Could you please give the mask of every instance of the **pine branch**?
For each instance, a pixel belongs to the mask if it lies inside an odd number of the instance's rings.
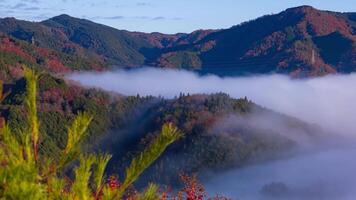
[[[112,156],[110,155],[105,154],[103,155],[97,155],[94,162],[93,177],[93,188],[95,195],[99,195],[100,192],[103,187],[104,173],[107,165]]]
[[[119,189],[117,195],[120,199],[124,194],[124,193],[129,186],[138,179],[139,176],[163,153],[168,146],[177,140],[182,137],[182,133],[174,126],[171,124],[165,124],[162,128],[160,135],[154,140],[152,144],[139,155],[133,159],[130,165],[126,170],[126,175],[125,180]]]
[[[80,154],[81,150],[80,145],[82,141],[86,131],[93,118],[93,117],[86,113],[79,113],[72,124],[68,129],[68,138],[66,146],[62,154],[59,164],[59,168],[63,167],[70,162],[76,159]]]
[[[92,195],[89,186],[89,181],[91,174],[91,170],[92,166],[95,161],[95,156],[91,155],[87,156],[81,156],[79,159],[80,164],[75,170],[75,180],[72,186],[71,191],[71,199],[85,200],[89,200]]]
[[[35,161],[39,160],[38,159],[38,152],[39,130],[39,126],[37,114],[36,96],[37,94],[37,84],[38,76],[35,72],[35,71],[27,69],[25,72],[26,84],[26,91],[27,95],[25,101],[28,112],[27,119],[28,117],[29,127],[29,131],[31,135],[32,151]]]

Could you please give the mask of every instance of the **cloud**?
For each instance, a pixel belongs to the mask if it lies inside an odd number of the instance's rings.
[[[117,16],[104,16],[88,17],[88,19],[95,20],[114,20],[125,19],[129,20],[130,19],[147,20],[157,21],[162,20],[180,20],[182,19],[177,17],[175,18],[168,18],[160,16],[156,17],[142,16],[123,16],[119,15]],[[87,16],[84,17],[87,18]]]
[[[228,172],[219,174],[210,180],[204,183],[208,192],[214,195],[217,193],[232,197],[238,197],[238,199],[261,200],[281,199],[296,200],[322,200],[326,199],[331,200],[351,200],[355,199],[356,193],[355,187],[356,185],[356,175],[354,171],[356,167],[356,162],[354,158],[356,151],[355,149],[340,149],[338,150],[331,150],[304,155],[300,155],[296,157],[248,167],[232,170]],[[275,185],[273,190],[273,184]]]
[[[19,3],[11,7],[11,9],[21,9],[27,7],[27,4],[23,3]]]
[[[27,7],[29,8],[24,8],[24,10],[33,11],[39,10],[42,8],[38,7]]]
[[[163,17],[156,17],[152,18],[152,20],[165,20],[167,18]]]
[[[23,2],[31,3],[35,4],[39,4],[41,2],[38,0],[20,0]]]
[[[113,16],[109,17],[103,17],[103,19],[112,19],[110,20],[122,19],[126,17],[123,16]]]
[[[41,13],[43,14],[36,15],[32,17],[33,20],[40,21],[48,19],[52,16],[50,13]]]
[[[355,112],[356,108],[356,91],[353,87],[356,83],[356,74],[346,75],[337,75],[320,78],[301,80],[290,79],[289,77],[280,75],[261,76],[238,78],[221,78],[213,75],[207,76],[199,76],[194,73],[186,71],[162,70],[151,68],[132,71],[124,71],[110,72],[98,74],[88,73],[73,75],[68,77],[80,82],[84,85],[98,87],[127,95],[161,95],[168,98],[172,98],[182,92],[193,94],[196,93],[210,93],[223,92],[227,93],[233,97],[237,98],[246,96],[258,104],[282,113],[293,116],[311,123],[316,123],[326,129],[334,131],[340,131],[344,133],[356,134],[356,116]]]
[[[181,20],[182,18],[177,17],[171,18],[163,17],[159,16],[161,17],[155,17],[150,19],[155,20]]]
[[[139,2],[135,5],[140,6],[151,6],[152,4],[145,2]]]
[[[132,18],[137,19],[152,19],[150,17],[146,16],[135,16]]]
[[[87,18],[91,20],[113,20],[124,19],[127,17],[118,15],[116,16],[98,16],[92,17],[84,15],[81,17],[86,18]]]
[[[178,17],[169,18],[167,17],[155,17],[150,19],[155,20],[172,20],[177,21],[178,20],[182,20],[182,18]]]
[[[34,4],[40,3],[36,0],[35,1],[29,0],[24,0],[21,2],[28,2],[26,3],[17,3],[16,5],[12,6],[5,6],[6,8],[14,10],[32,11],[42,10],[40,9],[42,8],[35,6],[31,6],[27,3],[36,3]]]

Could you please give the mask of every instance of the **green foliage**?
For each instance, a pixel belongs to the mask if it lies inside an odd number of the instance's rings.
[[[296,37],[296,33],[295,35],[293,28],[289,26],[284,29],[286,36],[286,40],[289,42],[293,41]]]
[[[160,196],[158,192],[158,186],[154,184],[149,184],[149,185],[145,191],[142,195],[139,195],[137,199],[140,200],[155,200],[160,199]]]
[[[171,124],[165,124],[162,128],[161,132],[157,138],[145,150],[132,160],[132,161],[128,168],[126,168],[126,173],[125,180],[120,187],[116,194],[113,196],[121,198],[124,194],[125,190],[134,182],[135,182],[142,173],[164,152],[167,147],[175,141],[182,137],[182,133],[175,127]]]
[[[81,156],[79,159],[80,164],[75,170],[75,180],[71,188],[70,197],[70,199],[87,200],[91,199],[91,192],[89,186],[89,181],[91,174],[91,168],[94,163],[95,159],[95,157],[91,155],[87,156]]]
[[[71,34],[66,36],[73,42],[83,47],[87,52],[85,53],[95,53],[105,57],[109,60],[111,64],[122,64],[124,65],[129,64],[143,64],[144,58],[140,51],[143,48],[152,47],[149,43],[139,37],[135,37],[125,31],[121,31],[105,26],[99,25],[95,23],[78,19],[65,15],[61,15],[43,22],[43,25],[53,28],[58,28],[66,31],[64,32]]]
[[[67,128],[64,124],[70,124],[70,121],[73,120],[73,117],[70,117],[62,113],[54,111],[47,112],[39,112],[39,118],[41,122],[41,128],[40,149],[40,154],[45,154],[49,156],[58,157],[61,151],[66,147],[67,135]]]
[[[165,55],[164,54],[163,59],[166,59],[169,64],[170,65],[171,65],[178,68],[189,69],[201,69],[202,65],[202,62],[199,56],[199,53],[188,51],[179,51],[172,54]]]
[[[60,160],[59,167],[63,167],[70,162],[76,159],[80,154],[81,150],[80,146],[83,139],[83,137],[89,125],[92,120],[91,116],[85,113],[79,113],[78,115],[72,124],[68,129],[68,136],[67,143]]]
[[[103,154],[105,155],[100,155],[96,156],[94,161],[93,178],[92,187],[95,192],[96,195],[98,195],[103,187],[105,182],[104,177],[105,170],[108,163],[111,158],[111,155]]]
[[[38,147],[39,135],[39,126],[37,112],[36,98],[37,92],[37,83],[38,77],[36,73],[35,75],[35,72],[31,70],[27,70],[25,73],[25,77],[27,82],[26,85],[27,97],[25,101],[27,110],[28,111],[27,115],[29,124],[29,131],[31,135],[32,148],[33,148],[34,155],[34,159],[37,160]]]
[[[42,74],[39,78],[39,89],[40,91],[44,91],[55,88],[58,88],[63,90],[66,89],[66,85],[63,79],[56,78],[48,74]]]

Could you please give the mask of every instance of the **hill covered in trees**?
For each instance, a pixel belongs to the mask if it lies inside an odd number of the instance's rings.
[[[356,28],[355,13],[342,13],[323,11],[307,6],[288,9],[278,14],[269,15],[222,30],[201,30],[188,34],[176,34],[170,35],[158,33],[143,33],[120,30],[92,22],[88,20],[74,18],[67,15],[62,15],[40,22],[30,22],[7,18],[0,20],[0,32],[17,40],[25,46],[20,45],[19,49],[11,49],[7,41],[2,40],[4,47],[0,49],[4,53],[11,51],[27,61],[49,68],[53,71],[66,72],[70,70],[102,70],[120,67],[135,67],[145,65],[168,68],[180,68],[224,75],[236,75],[274,73],[288,74],[295,77],[302,77],[319,76],[332,73],[349,73],[355,71],[355,32]],[[20,52],[25,50],[29,56]],[[32,59],[37,57],[43,57],[43,59]]]
[[[39,76],[38,109],[38,115],[41,122],[40,127],[43,135],[40,139],[40,152],[45,155],[57,157],[65,146],[67,138],[66,128],[78,113],[85,112],[92,115],[93,119],[88,128],[88,133],[83,150],[89,152],[107,152],[114,155],[108,165],[108,172],[115,173],[123,170],[130,160],[152,142],[164,124],[169,123],[175,124],[185,134],[184,138],[168,148],[160,159],[144,173],[137,186],[144,185],[150,181],[154,180],[161,184],[174,185],[178,183],[179,174],[183,172],[190,174],[202,174],[209,171],[223,171],[231,168],[243,166],[252,163],[278,158],[295,152],[301,144],[300,138],[317,144],[321,131],[316,127],[296,119],[262,108],[246,98],[234,99],[223,93],[208,95],[197,94],[193,95],[181,95],[173,99],[165,99],[158,97],[123,96],[116,94],[112,94],[95,89],[85,89],[44,72]],[[4,99],[1,105],[1,111],[2,121],[7,120],[11,129],[16,133],[20,133],[26,130],[25,99],[26,82],[21,78],[12,83],[4,84],[4,93],[8,94]]]

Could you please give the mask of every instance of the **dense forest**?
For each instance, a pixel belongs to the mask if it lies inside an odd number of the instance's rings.
[[[85,89],[77,85],[45,72],[41,72],[38,79],[38,117],[41,122],[40,126],[42,135],[40,139],[40,146],[39,151],[44,155],[56,157],[65,147],[68,137],[66,129],[78,113],[86,112],[94,117],[88,128],[88,134],[83,145],[83,151],[90,152],[108,152],[113,156],[108,165],[107,171],[111,173],[122,171],[128,165],[130,160],[149,145],[159,133],[162,126],[167,123],[175,124],[185,134],[184,138],[168,148],[161,158],[150,167],[136,184],[139,187],[153,181],[165,185],[179,185],[180,173],[194,174],[198,173],[203,176],[204,172],[224,170],[235,167],[240,167],[252,162],[258,162],[283,156],[297,149],[298,143],[293,137],[293,131],[288,135],[277,129],[269,127],[257,126],[244,122],[253,114],[264,115],[268,118],[273,117],[292,130],[297,130],[312,140],[318,137],[315,133],[318,128],[293,118],[288,117],[263,108],[255,104],[246,98],[234,99],[223,93],[208,95],[197,95],[182,94],[173,99],[166,99],[159,97],[122,96],[94,89]],[[13,82],[4,84],[4,95],[1,107],[2,121],[7,121],[10,128],[14,133],[19,134],[27,129],[26,112],[26,81],[23,77]],[[237,118],[232,124],[221,124],[229,118]]]

